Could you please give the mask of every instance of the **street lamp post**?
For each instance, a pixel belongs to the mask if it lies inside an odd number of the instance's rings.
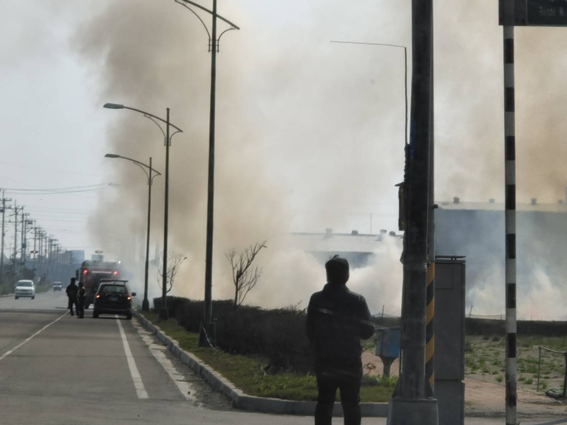
[[[193,13],[200,21],[204,27],[209,37],[209,50],[211,53],[211,77],[210,100],[209,156],[208,171],[208,190],[207,213],[206,244],[205,295],[203,321],[200,327],[199,346],[205,346],[214,345],[215,336],[214,325],[212,318],[212,275],[213,251],[214,207],[214,177],[215,155],[215,113],[216,91],[216,55],[219,50],[218,48],[219,42],[223,34],[232,30],[239,30],[240,28],[228,20],[217,14],[217,0],[213,0],[213,9],[211,10],[189,0],[175,0],[175,2],[183,6]],[[189,4],[212,15],[212,35],[203,21],[187,4]],[[217,18],[231,26],[224,31],[217,37]]]
[[[103,108],[112,109],[128,109],[142,114],[147,118],[151,119],[160,129],[165,137],[166,153],[165,176],[164,224],[164,240],[163,261],[162,284],[162,307],[160,311],[160,318],[166,320],[169,318],[167,306],[166,290],[167,286],[167,264],[168,242],[168,236],[169,184],[169,151],[172,137],[176,134],[182,132],[180,128],[172,124],[169,119],[170,113],[170,109],[166,108],[166,118],[165,120],[157,116],[144,111],[119,104],[110,103],[106,103]],[[167,124],[165,133],[157,121]],[[176,132],[170,135],[170,126],[176,129]]]
[[[151,206],[151,196],[153,181],[154,178],[162,174],[153,168],[152,167],[152,157],[149,158],[149,166],[136,160],[116,154],[106,154],[105,158],[117,158],[126,160],[132,162],[140,167],[146,175],[148,180],[148,201],[147,224],[146,256],[145,261],[144,295],[142,306],[142,311],[149,311],[148,290],[149,258],[150,236]],[[155,175],[151,174],[155,172]]]

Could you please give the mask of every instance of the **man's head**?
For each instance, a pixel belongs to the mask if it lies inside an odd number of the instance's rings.
[[[74,278],[71,278],[70,284],[73,285],[75,285],[76,281],[76,278],[72,277]]]
[[[327,282],[333,284],[346,284],[349,278],[349,264],[347,260],[336,255],[330,259],[325,265],[327,276]]]

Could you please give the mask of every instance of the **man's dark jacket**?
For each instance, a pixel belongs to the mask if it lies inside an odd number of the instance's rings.
[[[76,299],[77,297],[78,288],[77,285],[71,284],[67,287],[66,291],[67,295],[68,295],[69,299]]]
[[[362,348],[359,339],[369,339],[374,333],[374,327],[371,321],[371,316],[366,301],[364,297],[351,291],[343,284],[326,284],[322,291],[314,293],[311,297],[308,308],[307,319],[307,334],[313,348],[316,364],[334,359],[360,359]]]

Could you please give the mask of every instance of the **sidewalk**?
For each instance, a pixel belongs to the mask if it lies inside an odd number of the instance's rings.
[[[518,419],[518,423],[522,425],[556,425],[567,424],[567,416],[563,418],[554,417],[556,418],[544,418],[522,419]],[[465,425],[505,425],[506,421],[504,417],[500,418],[465,418]],[[387,419],[385,418],[362,418],[362,425],[387,425]],[[343,423],[342,418],[333,418],[333,425],[342,425]],[[314,422],[311,418],[309,421],[299,422],[296,424],[310,424]],[[288,422],[291,424],[297,422]]]
[[[563,418],[548,418],[518,419],[518,424],[525,425],[558,425],[567,424],[567,415]],[[504,418],[465,418],[465,425],[506,425],[506,419]],[[296,418],[288,416],[284,417],[279,416],[286,419],[285,423],[292,425],[302,425],[313,424],[313,418]],[[362,418],[362,425],[386,425],[388,419],[384,418]],[[343,425],[343,418],[333,418],[333,425]],[[279,421],[275,420],[271,425],[279,425]],[[237,419],[234,423],[238,424],[240,423]]]

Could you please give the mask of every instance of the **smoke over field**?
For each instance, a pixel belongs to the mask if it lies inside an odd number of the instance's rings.
[[[268,239],[268,249],[258,258],[266,273],[248,301],[271,307],[307,302],[308,295],[324,283],[323,268],[308,255],[279,245],[278,238],[290,231],[320,231],[329,226],[345,232],[368,224],[351,218],[374,215],[375,228],[395,229],[396,185],[403,175],[403,51],[395,49],[330,44],[330,40],[367,41],[410,45],[410,1],[360,1],[355,9],[335,0],[271,2],[219,0],[219,12],[243,28],[223,35],[218,58],[214,298],[231,298],[231,281],[224,251]],[[97,103],[118,102],[163,116],[170,106],[172,122],[185,130],[173,138],[170,197],[170,245],[188,257],[177,280],[175,293],[198,298],[203,297],[210,63],[205,32],[194,16],[172,1],[125,0],[111,2],[78,31],[74,43],[82,59],[88,62],[101,91]],[[469,199],[503,198],[502,43],[495,2],[436,1],[435,31],[436,89],[436,187],[439,200],[459,196]],[[561,153],[565,152],[560,102],[567,90],[561,79],[560,33],[556,30],[517,30],[518,198],[552,200],[562,195],[565,179]],[[130,263],[140,258],[145,229],[146,186],[139,170],[127,163],[112,162],[105,171],[122,184],[115,202],[100,202],[99,213],[90,220],[90,228],[101,247]],[[153,155],[155,167],[163,172],[164,152],[162,135],[152,122],[128,111],[108,111],[109,127],[105,140],[110,152],[143,160]],[[399,250],[391,249],[390,261],[352,272],[351,286],[367,295],[375,313],[385,304],[386,311],[399,309],[401,274]],[[161,246],[163,214],[163,178],[156,178],[153,215],[153,244]],[[153,291],[158,289],[152,274]]]

